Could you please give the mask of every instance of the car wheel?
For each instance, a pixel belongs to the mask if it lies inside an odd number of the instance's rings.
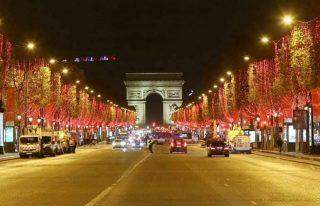
[[[20,158],[27,158],[28,156],[29,155],[19,154]]]
[[[170,149],[170,154],[172,154],[172,151]]]
[[[225,154],[225,157],[229,157],[229,154]]]
[[[208,157],[212,157],[212,154],[210,153],[207,154]]]

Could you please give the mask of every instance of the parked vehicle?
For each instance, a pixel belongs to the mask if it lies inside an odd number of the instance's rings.
[[[251,154],[252,150],[252,148],[250,144],[250,137],[245,135],[241,135],[234,137],[234,138],[230,143],[232,148],[232,152],[237,153],[244,153]]]
[[[44,155],[55,156],[55,154],[53,148],[52,139],[52,135],[50,134],[42,133],[41,135],[37,134],[23,135],[19,137],[19,155],[21,158],[25,158],[31,156],[36,156],[40,158],[44,156]]]
[[[207,155],[208,157],[212,157],[214,155],[224,155],[225,157],[229,157],[230,152],[230,148],[229,147],[224,141],[218,140],[212,140],[209,144],[207,148]]]
[[[57,141],[60,146],[62,150],[62,153],[68,153],[70,151],[69,146],[71,135],[70,133],[63,131],[57,131],[53,133],[57,137]]]

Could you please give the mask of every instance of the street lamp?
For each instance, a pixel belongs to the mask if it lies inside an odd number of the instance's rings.
[[[80,80],[76,80],[76,84],[80,84]]]
[[[260,39],[261,43],[266,44],[268,44],[270,42],[270,38],[267,36],[262,36]]]
[[[94,90],[91,90],[90,93],[94,93]]]
[[[230,76],[232,75],[232,72],[231,71],[227,71],[227,75]]]
[[[96,96],[99,98],[101,98],[101,95],[99,94]]]
[[[87,90],[90,88],[87,86],[86,85],[84,89]]]
[[[291,15],[284,15],[282,18],[282,24],[287,25],[285,26],[289,26],[292,25],[294,21],[294,17]]]
[[[222,83],[226,80],[223,78],[224,77],[220,78],[220,82]]]
[[[215,83],[213,86],[214,89],[217,89],[218,87]]]
[[[49,60],[50,65],[51,64],[52,65],[56,63],[56,59],[52,58]]]
[[[248,61],[250,60],[250,57],[247,55],[246,54],[243,58],[243,60],[247,62]]]
[[[31,51],[35,49],[35,43],[31,42],[29,42],[26,44],[26,48]]]
[[[63,74],[68,74],[69,70],[68,68],[63,68],[62,71]]]
[[[32,123],[33,119],[34,118],[30,117],[28,119],[29,123]]]

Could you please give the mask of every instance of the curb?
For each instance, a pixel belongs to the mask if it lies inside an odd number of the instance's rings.
[[[19,159],[19,156],[9,156],[11,157],[4,158],[0,158],[0,162],[3,162],[16,159]]]
[[[298,163],[311,165],[320,167],[319,161],[311,162],[302,161],[304,160],[314,161],[314,160],[299,158],[293,156],[285,155],[267,155],[267,154],[271,154],[272,153],[263,152],[259,153],[253,152],[252,154],[259,156],[267,157],[277,159],[279,159],[292,162]],[[294,159],[289,159],[285,157],[290,157]],[[266,154],[262,154],[265,153],[266,153]],[[301,161],[299,161],[300,159]]]
[[[320,162],[320,158],[309,157],[305,156],[307,157],[301,156],[297,156],[284,153],[275,153],[267,151],[255,150],[253,150],[253,152],[257,151],[263,153],[271,154],[279,156],[290,157],[299,159],[310,160]]]

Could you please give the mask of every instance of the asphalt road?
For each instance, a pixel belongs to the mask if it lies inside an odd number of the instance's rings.
[[[175,205],[179,206],[218,205],[301,205],[307,206],[320,204],[320,167],[313,165],[254,155],[233,155],[229,158],[221,157],[207,158],[203,150],[198,146],[189,147],[189,154],[169,154],[167,146],[157,146],[156,152],[151,155],[146,151],[113,151],[109,146],[100,146],[82,149],[77,153],[50,158],[38,159],[26,159],[12,160],[0,163],[0,206],[29,205],[87,205],[134,206],[168,206]]]

